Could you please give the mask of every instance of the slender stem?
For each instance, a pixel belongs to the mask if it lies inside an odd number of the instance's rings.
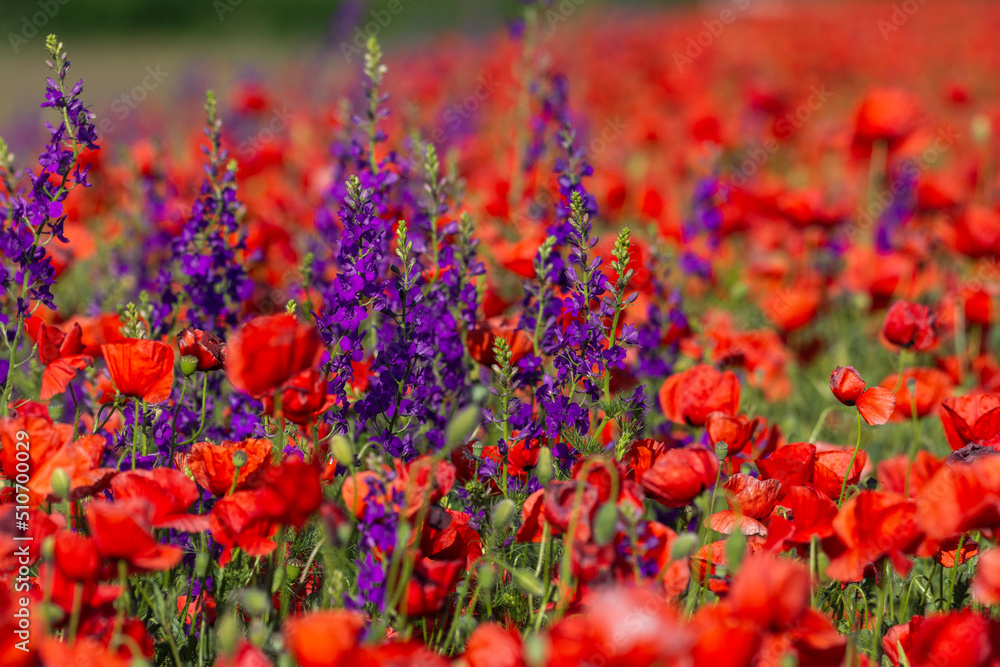
[[[843,479],[841,492],[838,502],[838,507],[843,504],[847,485],[847,481],[851,474],[861,443],[862,423],[862,419],[860,411],[858,411],[857,420],[857,442]]]

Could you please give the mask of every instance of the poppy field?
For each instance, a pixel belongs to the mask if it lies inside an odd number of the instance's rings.
[[[506,28],[478,37],[442,34],[390,48],[361,27],[323,56],[337,61],[336,75],[238,78],[133,111],[139,134],[107,124],[74,71],[72,40],[35,38],[39,95],[18,105],[41,109],[44,144],[29,135],[0,138],[0,478],[0,665],[14,667],[115,665],[522,667],[1000,666],[1000,328],[993,324],[1000,294],[999,41],[1000,5],[986,2],[798,3],[737,0],[679,8],[588,6],[584,0],[525,0]]]

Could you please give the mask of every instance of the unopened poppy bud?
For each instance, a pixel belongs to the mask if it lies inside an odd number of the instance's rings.
[[[741,530],[737,529],[728,538],[725,545],[728,568],[728,574],[732,575],[737,572],[742,562],[744,556],[746,545],[746,537]]]
[[[972,125],[971,129],[974,140],[978,145],[986,145],[990,140],[992,132],[991,123],[989,117],[983,114],[976,114],[972,120]]]
[[[331,452],[335,460],[340,464],[346,467],[353,465],[354,461],[354,452],[350,442],[344,435],[334,435],[331,441]]]
[[[515,568],[512,573],[514,582],[522,591],[530,595],[541,596],[544,594],[545,590],[544,586],[534,574],[534,572],[525,568]]]
[[[232,460],[234,467],[238,470],[245,466],[248,460],[248,456],[245,450],[239,449],[234,452],[232,456]]]
[[[608,501],[600,507],[595,517],[593,529],[593,537],[594,541],[597,545],[602,546],[609,544],[614,537],[617,525],[618,515],[618,510],[614,501]]]
[[[534,470],[535,476],[543,487],[547,485],[553,479],[553,458],[551,449],[548,447],[542,447],[539,451],[537,463]]]
[[[716,456],[721,462],[726,459],[728,455],[728,444],[720,440],[714,447]]]
[[[54,536],[50,535],[43,540],[40,553],[43,560],[47,562],[51,562],[54,560],[55,540]]]
[[[698,542],[698,537],[695,533],[686,532],[678,535],[671,548],[670,557],[672,561],[688,558],[694,550]]]
[[[204,581],[206,577],[210,560],[208,554],[204,552],[199,552],[196,557],[195,562],[195,575],[199,580]]]
[[[281,589],[286,580],[286,569],[282,567],[277,567],[274,571],[271,587],[271,592],[275,593]]]
[[[548,664],[549,644],[548,640],[539,634],[531,634],[523,641],[523,652],[525,663],[531,667],[541,667]]]
[[[223,656],[229,656],[234,652],[241,635],[238,622],[234,613],[222,614],[216,625],[216,633],[218,653]]]
[[[515,504],[509,499],[504,499],[494,507],[492,515],[492,526],[494,530],[498,532],[503,530],[510,522],[513,517],[516,510]]]
[[[495,581],[496,577],[493,565],[489,563],[485,563],[480,566],[477,572],[478,583],[482,590],[487,591],[491,589]]]
[[[249,614],[257,616],[261,616],[268,611],[270,604],[270,597],[261,590],[257,589],[246,589],[242,595],[242,605]]]
[[[198,361],[196,357],[189,355],[181,356],[181,371],[185,377],[189,377],[197,371]]]
[[[56,468],[51,475],[50,482],[53,494],[60,499],[66,499],[69,497],[71,484],[69,476],[64,468]]]
[[[851,366],[843,367],[838,366],[831,374],[830,385],[831,391],[838,400],[845,405],[850,406],[854,406],[862,394],[865,390],[866,383],[855,368]]]
[[[908,391],[911,397],[916,395],[916,390],[917,382],[915,377],[909,377],[906,382]]]

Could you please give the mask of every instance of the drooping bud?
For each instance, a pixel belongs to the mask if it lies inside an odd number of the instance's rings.
[[[524,592],[530,595],[541,596],[545,593],[545,589],[542,583],[535,575],[533,571],[525,568],[515,568],[512,573],[514,583]]]
[[[346,467],[350,467],[354,462],[354,455],[353,448],[349,440],[343,435],[334,435],[331,441],[331,452],[335,460],[340,464]]]
[[[547,485],[552,480],[554,472],[553,457],[550,447],[542,447],[539,451],[537,463],[534,470],[535,476],[543,487]]]
[[[64,468],[56,468],[51,475],[50,482],[53,494],[62,500],[69,499],[71,484],[70,477]]]
[[[516,507],[512,500],[508,499],[503,499],[494,507],[492,515],[492,526],[494,531],[499,532],[503,531],[510,522],[516,512]]]

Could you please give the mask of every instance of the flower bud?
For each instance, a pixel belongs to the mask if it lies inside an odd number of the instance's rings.
[[[50,478],[50,483],[53,494],[62,500],[68,499],[70,492],[71,484],[70,477],[64,468],[56,468],[53,472]]]
[[[221,615],[216,625],[216,635],[218,654],[224,656],[230,656],[235,650],[238,642],[241,635],[239,625],[235,613],[227,613]]]
[[[548,664],[548,660],[550,649],[548,640],[540,634],[531,634],[523,642],[523,652],[525,663],[530,667],[541,667]]]
[[[688,558],[694,550],[698,542],[698,536],[694,533],[686,532],[678,535],[672,546],[670,555],[671,561],[675,561]]]
[[[743,560],[747,541],[745,536],[741,530],[737,529],[730,535],[726,541],[725,547],[728,566],[728,574],[731,576],[737,572]]]
[[[336,461],[340,464],[346,467],[353,465],[354,461],[354,455],[353,448],[349,440],[344,435],[334,435],[331,441],[331,452]]]
[[[512,500],[508,499],[504,499],[494,507],[492,515],[492,526],[494,531],[500,532],[509,524],[515,513],[516,507]]]
[[[197,578],[202,581],[205,580],[208,572],[208,568],[210,560],[208,554],[204,552],[199,552],[196,557],[194,571]]]
[[[248,460],[248,456],[245,450],[239,449],[234,451],[232,455],[232,460],[233,464],[237,471],[244,467]]]
[[[274,570],[274,574],[271,587],[271,592],[275,593],[281,589],[286,580],[286,568],[279,567]]]
[[[593,528],[593,537],[594,541],[597,545],[602,546],[609,544],[614,537],[617,525],[618,515],[618,509],[614,501],[608,501],[600,507],[595,517]]]
[[[189,355],[185,355],[181,357],[181,369],[182,373],[185,377],[189,377],[197,371],[198,361],[196,357]]]
[[[533,571],[525,568],[515,568],[512,573],[514,583],[524,592],[530,595],[541,596],[545,593],[545,589],[542,583],[535,575]]]
[[[495,581],[496,577],[493,564],[485,563],[478,568],[477,575],[478,583],[482,590],[487,591],[491,589]]]
[[[47,562],[51,562],[54,560],[55,538],[53,535],[49,535],[43,540],[40,553],[43,560]]]
[[[257,589],[245,589],[242,594],[242,605],[249,614],[256,616],[261,616],[269,610],[270,606],[270,597],[261,590]]]
[[[539,450],[538,457],[538,461],[535,467],[534,472],[535,476],[543,487],[547,485],[552,480],[554,472],[554,468],[552,452],[549,447],[543,447]]]
[[[971,129],[973,137],[975,142],[980,145],[986,145],[990,140],[992,132],[991,123],[989,117],[984,114],[977,114],[973,117]]]
[[[843,404],[849,406],[854,406],[862,394],[865,390],[866,384],[856,369],[852,366],[844,367],[838,367],[831,373],[830,386],[831,390],[835,397]]]

